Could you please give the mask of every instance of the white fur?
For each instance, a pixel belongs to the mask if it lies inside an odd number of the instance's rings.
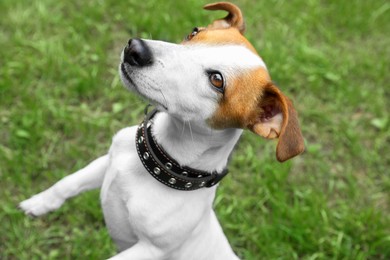
[[[127,70],[136,86],[132,85],[121,73],[121,77],[123,81],[130,89],[134,89],[157,105],[162,110],[169,104],[168,110],[170,114],[178,116],[185,120],[189,120],[203,122],[213,114],[216,108],[218,100],[220,96],[216,91],[213,91],[206,72],[208,70],[213,70],[220,71],[223,75],[227,86],[241,74],[249,72],[253,69],[260,67],[267,68],[261,58],[242,45],[208,45],[202,44],[180,45],[159,41],[145,40],[151,51],[155,59],[154,65],[149,67],[143,67],[139,69],[132,67]]]
[[[110,234],[121,252],[112,259],[184,259],[188,260],[237,259],[230,246],[223,232],[212,208],[216,187],[206,188],[193,191],[180,191],[172,189],[160,183],[147,173],[138,157],[135,146],[136,127],[129,127],[118,132],[114,138],[108,154],[96,160],[83,169],[61,180],[46,191],[38,194],[20,204],[25,213],[37,216],[59,208],[66,199],[86,190],[101,187],[101,199],[105,220]],[[126,86],[150,100],[164,112],[157,114],[152,129],[157,142],[173,157],[183,165],[207,171],[220,171],[227,166],[228,158],[241,134],[241,129],[212,130],[204,121],[215,111],[220,94],[211,87],[205,70],[209,69],[221,71],[228,85],[235,76],[258,66],[265,67],[261,59],[242,46],[208,46],[202,45],[184,46],[155,41],[147,41],[155,59],[154,65],[144,68],[125,67],[135,84],[133,85],[121,74],[122,79]]]

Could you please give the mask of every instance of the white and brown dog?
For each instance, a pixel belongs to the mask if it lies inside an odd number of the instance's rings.
[[[20,207],[26,214],[38,216],[59,208],[65,200],[87,190],[101,187],[101,202],[107,227],[119,250],[114,259],[237,259],[224,234],[212,208],[217,183],[226,173],[228,159],[243,130],[248,129],[264,138],[279,138],[275,156],[281,162],[301,153],[305,149],[296,113],[291,102],[272,82],[264,62],[243,35],[245,27],[241,11],[233,4],[222,2],[204,6],[208,10],[226,10],[229,14],[223,19],[217,20],[207,27],[196,27],[181,45],[159,41],[131,39],[121,55],[120,76],[125,86],[148,100],[157,107],[157,111],[151,112],[141,125],[125,128],[115,135],[108,154],[97,159],[84,168],[64,178],[48,189],[21,203]]]

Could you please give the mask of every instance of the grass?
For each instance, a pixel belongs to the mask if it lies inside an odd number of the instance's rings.
[[[390,42],[390,5],[387,0],[365,1],[276,0],[256,1],[241,0],[236,2],[245,13],[247,25],[247,35],[267,64],[274,81],[295,101],[307,145],[306,154],[284,164],[277,163],[274,157],[275,143],[261,140],[249,132],[245,133],[230,164],[231,173],[220,186],[215,203],[217,214],[234,249],[243,259],[390,259],[390,79],[389,72]],[[18,202],[43,189],[107,151],[112,135],[124,126],[137,124],[142,117],[144,103],[121,87],[117,73],[117,65],[121,49],[129,38],[134,36],[178,42],[196,25],[205,25],[224,14],[201,11],[202,1],[112,0],[64,1],[21,1],[1,0],[0,8],[0,259],[103,259],[115,254],[115,249],[105,229],[97,191],[89,192],[67,202],[60,210],[38,219],[27,218],[15,208]]]

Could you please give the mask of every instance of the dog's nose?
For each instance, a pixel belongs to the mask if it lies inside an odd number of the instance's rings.
[[[152,54],[145,41],[135,38],[137,39],[131,39],[128,41],[128,45],[125,47],[124,52],[124,62],[128,63],[133,66],[137,66],[141,67],[152,64]]]

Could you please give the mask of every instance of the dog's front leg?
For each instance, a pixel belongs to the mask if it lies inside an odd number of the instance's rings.
[[[48,189],[20,203],[19,206],[26,214],[34,216],[42,215],[58,208],[63,204],[65,200],[85,191],[101,187],[107,167],[109,163],[109,155],[105,155],[95,160],[84,168],[64,178],[56,183]]]
[[[108,259],[111,260],[125,260],[129,259],[140,260],[153,260],[166,259],[164,256],[163,251],[155,246],[147,242],[141,240],[141,241],[137,242],[135,245],[128,249]]]

